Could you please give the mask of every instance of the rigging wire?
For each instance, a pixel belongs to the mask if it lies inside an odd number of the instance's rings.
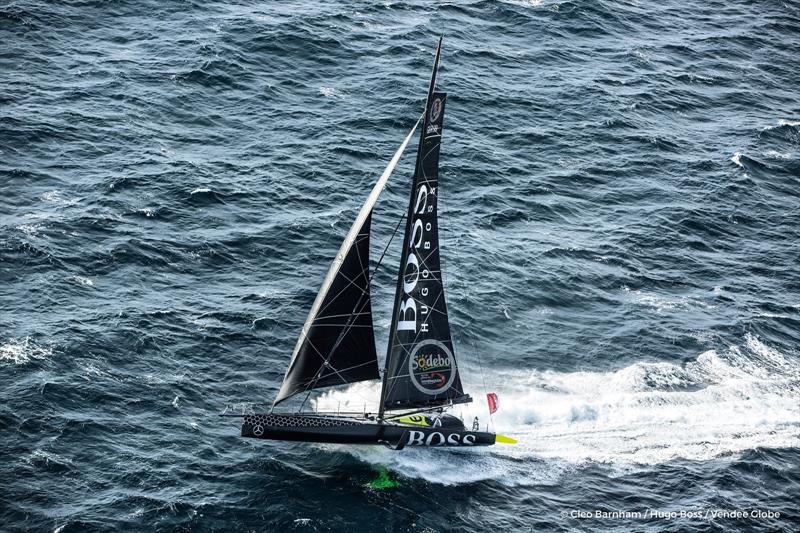
[[[484,395],[488,395],[488,391],[482,357],[479,352],[474,337],[470,342],[478,364],[481,375]],[[448,237],[450,234],[448,227],[453,227],[452,220],[448,206],[444,197],[441,193],[441,186],[438,193],[438,197],[444,208],[448,223],[444,228],[444,232]],[[456,237],[453,241],[453,247],[455,258],[455,265],[460,269],[462,265],[459,250],[461,240]],[[470,302],[469,288],[463,277],[454,276],[456,279],[460,279],[462,297],[466,303]],[[468,313],[469,318],[464,330],[467,330],[474,322]],[[442,264],[441,271],[442,282],[444,286],[444,264]],[[493,428],[493,420],[492,413],[489,411],[489,421]],[[461,331],[461,339],[465,337],[464,331]],[[442,263],[444,263],[444,258],[442,254]],[[452,272],[455,273],[455,267]]]
[[[362,312],[368,301],[364,301],[364,293],[359,298],[354,307],[355,313],[350,316],[346,325],[341,332],[334,345],[328,354],[324,362],[320,367],[310,384],[307,393],[300,406],[300,412],[308,400],[312,391],[314,390],[314,386],[321,376],[322,370],[329,366],[329,362],[333,354],[343,340],[346,334],[351,329],[354,322],[354,318],[358,313]],[[400,226],[406,217],[406,213],[403,212],[379,258],[368,280],[367,286],[371,287],[374,278],[378,271],[387,252],[399,230]],[[343,379],[344,384],[349,383]]]

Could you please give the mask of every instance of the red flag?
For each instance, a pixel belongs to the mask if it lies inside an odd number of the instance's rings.
[[[496,393],[488,393],[487,398],[489,409],[490,415],[497,411],[499,403],[498,397]]]

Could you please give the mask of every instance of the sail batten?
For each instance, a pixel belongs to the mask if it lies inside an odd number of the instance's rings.
[[[375,347],[370,295],[369,244],[372,211],[376,202],[422,119],[420,118],[408,134],[373,187],[336,255],[330,267],[302,328],[280,390],[273,405],[283,401],[295,394],[312,389],[380,378]]]

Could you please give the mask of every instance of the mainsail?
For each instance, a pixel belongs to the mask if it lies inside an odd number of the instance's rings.
[[[339,250],[318,293],[298,340],[274,405],[297,393],[323,387],[380,378],[375,347],[370,295],[369,242],[372,210],[381,192],[419,124],[420,118],[406,137],[373,188]]]
[[[428,94],[412,186],[390,333],[381,403],[381,414],[386,410],[429,407],[443,404],[470,401],[469,397],[463,393],[453,349],[440,265],[437,210],[438,206],[438,167],[446,94],[434,91],[441,44],[440,40],[435,59]]]

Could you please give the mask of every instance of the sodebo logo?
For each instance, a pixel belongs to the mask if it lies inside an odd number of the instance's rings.
[[[412,370],[417,370],[419,369],[426,372],[439,369],[450,368],[451,365],[449,357],[444,357],[438,354],[428,354],[426,355],[419,355],[412,359]]]
[[[446,345],[437,339],[427,339],[416,344],[409,357],[408,366],[410,381],[419,391],[429,395],[441,394],[448,390],[453,383],[457,374],[452,354]]]

